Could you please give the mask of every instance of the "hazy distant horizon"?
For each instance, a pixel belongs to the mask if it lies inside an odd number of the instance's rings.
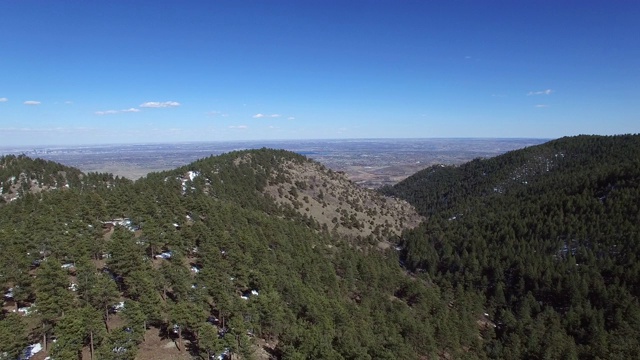
[[[317,142],[321,143],[332,142],[391,142],[396,141],[400,142],[421,141],[488,141],[492,140],[511,141],[524,141],[529,140],[550,141],[559,138],[521,137],[406,137],[404,138],[320,138],[298,139],[273,139],[251,140],[221,140],[199,141],[172,141],[117,143],[70,144],[11,145],[0,145],[0,154],[9,154],[24,150],[69,149],[88,149],[117,147],[158,146],[197,145],[218,144],[267,144],[288,143],[312,143]]]
[[[357,138],[355,139],[305,139],[185,142],[133,144],[113,144],[91,145],[6,147],[0,149],[0,154],[23,154],[33,158],[49,160],[75,167],[85,172],[107,172],[133,179],[137,179],[151,172],[169,170],[186,165],[199,159],[239,150],[257,149],[265,147],[295,152],[322,163],[332,169],[346,172],[353,181],[362,181],[373,187],[394,183],[423,168],[435,164],[458,164],[480,157],[491,157],[513,150],[545,143],[550,139],[522,138]]]

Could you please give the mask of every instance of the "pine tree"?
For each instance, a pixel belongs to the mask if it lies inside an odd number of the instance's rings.
[[[41,264],[35,283],[35,290],[37,298],[37,308],[39,317],[42,325],[45,348],[46,350],[47,335],[60,318],[64,316],[65,312],[72,308],[73,302],[73,296],[68,288],[69,286],[68,274],[61,266],[60,262],[51,257]]]
[[[28,344],[28,339],[26,330],[26,326],[21,316],[15,313],[10,313],[0,320],[0,358],[4,358],[3,353],[8,358],[13,359],[18,358],[22,351]]]
[[[106,274],[103,273],[96,275],[95,282],[88,292],[89,300],[90,303],[93,308],[102,312],[105,326],[108,329],[107,323],[109,322],[109,312],[113,305],[117,303],[120,298],[120,294],[117,288],[116,282]]]
[[[184,350],[183,342],[183,334],[185,330],[196,331],[199,319],[203,316],[203,312],[194,304],[187,302],[179,302],[169,304],[169,325],[174,326],[175,324],[178,338],[178,347],[180,351]]]
[[[55,332],[57,337],[57,341],[52,350],[52,354],[54,358],[68,359],[75,358],[82,359],[82,349],[85,345],[89,345],[90,349],[91,357],[93,359],[95,344],[99,343],[104,334],[104,329],[101,319],[100,314],[89,306],[71,308],[59,322]]]
[[[139,302],[132,300],[126,300],[124,308],[122,314],[127,324],[127,327],[131,329],[136,338],[143,341],[145,340],[146,327],[147,321],[147,316],[143,310],[142,306]]]
[[[223,351],[224,347],[224,342],[220,338],[218,334],[218,330],[215,326],[208,322],[204,322],[199,327],[199,333],[198,346],[200,351],[207,353],[209,359],[213,358],[215,354],[219,354]]]

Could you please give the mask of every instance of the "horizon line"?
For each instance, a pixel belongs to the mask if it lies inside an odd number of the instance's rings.
[[[8,145],[0,146],[0,149],[23,149],[46,148],[86,148],[110,146],[134,146],[157,145],[203,144],[216,143],[262,143],[285,142],[341,141],[379,141],[384,140],[388,141],[399,140],[405,141],[406,140],[549,140],[560,139],[553,137],[404,137],[402,138],[391,137],[387,138],[316,138],[294,139],[289,139],[233,140],[207,140],[185,141],[169,141],[147,142],[100,143],[84,144],[49,144],[27,145]]]

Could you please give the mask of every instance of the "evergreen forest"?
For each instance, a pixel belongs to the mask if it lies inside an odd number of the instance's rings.
[[[288,151],[267,149],[238,151],[200,160],[172,171],[151,173],[135,182],[109,174],[88,173],[43,160],[11,155],[0,157],[0,287],[4,302],[0,318],[0,360],[23,358],[26,347],[37,342],[51,359],[149,359],[145,345],[156,340],[172,343],[176,358],[187,359],[630,359],[640,351],[640,263],[640,135],[570,137],[457,166],[432,166],[394,186],[366,194],[377,203],[406,200],[424,219],[418,227],[400,219],[404,232],[372,231],[366,236],[352,236],[368,224],[324,190],[318,192],[320,199],[306,199],[309,189],[336,179],[332,171],[321,167],[311,176],[318,182],[286,184],[291,202],[279,201],[265,189],[288,182],[286,174],[313,162]],[[330,210],[342,206],[343,220],[328,225],[313,217],[313,203]],[[402,216],[386,210],[368,213],[382,223]]]
[[[558,139],[542,145],[511,152],[491,159],[477,159],[458,167],[435,166],[419,172],[392,188],[383,189],[384,193],[406,199],[429,219],[419,227],[404,233],[401,259],[407,268],[444,288],[459,288],[482,296],[487,315],[497,325],[483,343],[483,355],[490,358],[509,359],[576,359],[636,359],[640,346],[640,261],[640,135],[621,135],[617,136],[582,136]]]
[[[482,311],[480,298],[461,289],[443,289],[404,271],[399,265],[398,251],[393,248],[381,249],[371,239],[347,238],[295,211],[295,207],[278,203],[261,191],[269,184],[283,181],[279,164],[286,163],[289,168],[311,161],[299,155],[279,150],[262,149],[229,153],[204,159],[173,171],[154,173],[134,182],[107,174],[73,172],[54,163],[7,155],[1,160],[6,189],[20,189],[0,209],[0,283],[5,297],[0,323],[0,356],[4,359],[17,359],[29,344],[40,343],[52,359],[135,359],[145,355],[140,348],[154,336],[173,342],[183,358],[300,359],[410,359],[481,352],[481,345],[475,320]],[[47,191],[28,191],[40,188],[45,181],[51,188]],[[323,176],[331,182],[331,172],[325,169]],[[301,190],[309,185],[298,183]]]

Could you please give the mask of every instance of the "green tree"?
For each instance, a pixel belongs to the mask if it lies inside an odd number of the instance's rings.
[[[99,343],[105,332],[100,313],[89,306],[73,308],[66,313],[64,317],[60,320],[55,332],[58,339],[52,350],[52,356],[56,358],[68,359],[75,358],[82,359],[82,349],[85,345],[89,345],[91,357],[93,359],[95,344]]]
[[[136,244],[133,233],[123,227],[117,226],[115,229],[108,247],[111,257],[107,259],[107,264],[112,271],[126,278],[130,274],[134,271],[144,269],[144,264],[143,259],[145,255],[142,247]]]
[[[64,316],[65,312],[72,308],[73,302],[73,296],[68,288],[69,282],[67,271],[61,267],[61,263],[54,258],[50,257],[41,264],[35,283],[35,289],[37,300],[37,309],[42,325],[43,341],[46,351],[47,335],[59,319]]]
[[[222,352],[224,348],[224,342],[220,338],[218,334],[218,330],[215,326],[208,322],[204,322],[199,327],[199,332],[198,347],[201,352],[206,352],[208,356],[206,357],[209,359],[213,358],[214,355]]]
[[[141,340],[144,341],[145,337],[147,320],[147,316],[143,310],[142,306],[139,302],[132,300],[126,300],[124,308],[122,314],[126,322],[128,327],[131,329],[137,340]]]
[[[110,333],[103,341],[97,352],[100,360],[134,360],[136,356],[137,350],[136,342],[131,334],[124,329],[119,329]]]
[[[1,354],[6,354],[6,357],[13,359],[18,358],[22,350],[28,345],[28,341],[25,323],[24,322],[21,316],[15,313],[10,313],[0,320],[0,356],[3,358]]]
[[[89,291],[89,301],[92,306],[102,312],[104,324],[108,328],[107,324],[109,320],[109,312],[113,305],[117,303],[120,298],[120,294],[117,288],[116,283],[111,277],[103,273],[97,275],[95,278],[95,282]]]
[[[183,333],[186,329],[192,331],[197,330],[197,326],[202,315],[202,310],[192,303],[186,302],[180,302],[176,303],[169,304],[169,323],[172,329],[175,324],[176,334],[178,337],[178,350],[184,350],[183,343]]]

